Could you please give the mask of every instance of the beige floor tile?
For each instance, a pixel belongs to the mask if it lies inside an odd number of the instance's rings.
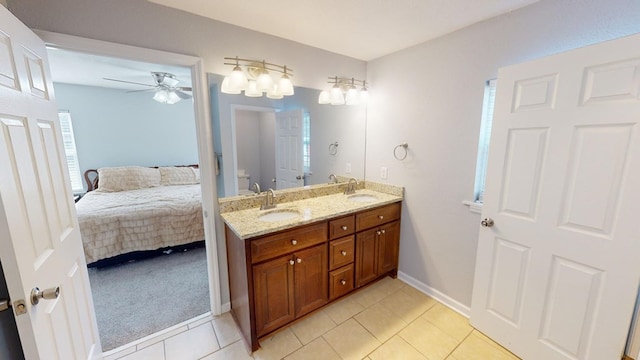
[[[394,279],[388,276],[381,279],[375,283],[370,286],[375,288],[384,292],[388,295],[392,294],[407,286],[405,283],[398,279]]]
[[[412,346],[399,336],[394,336],[373,352],[369,357],[372,360],[429,360]]]
[[[204,360],[252,360],[254,357],[250,356],[244,343],[240,340],[205,357],[201,359]]]
[[[437,303],[421,316],[433,324],[458,341],[462,341],[467,335],[473,331],[473,327],[469,323],[468,319],[454,311],[439,303]]]
[[[518,360],[518,357],[517,357],[498,345],[494,342],[490,340],[486,341],[484,336],[479,336],[477,332],[472,332],[455,350],[452,355],[458,360],[483,360],[487,359],[498,360]]]
[[[303,347],[292,354],[286,357],[285,360],[341,360],[340,356],[334,351],[324,338],[320,337],[311,342]]]
[[[374,286],[370,286],[366,288],[358,291],[349,297],[356,301],[366,308],[371,306],[377,303],[389,295],[386,292],[379,288]]]
[[[150,335],[135,342],[137,350],[140,350],[169,338],[177,335],[181,333],[189,330],[188,326],[184,325],[170,330],[166,329],[156,333]]]
[[[379,302],[408,323],[413,321],[427,311],[431,307],[437,303],[434,299],[408,286],[407,286],[380,301]]]
[[[195,360],[214,352],[220,348],[217,341],[212,324],[209,322],[179,334],[164,341],[166,354],[166,360]]]
[[[230,312],[221,315],[213,318],[212,322],[220,347],[224,347],[235,342],[241,338],[241,334]]]
[[[362,311],[364,310],[364,307],[356,301],[351,298],[352,297],[348,297],[332,304],[323,310],[336,324],[340,324]]]
[[[459,342],[420,316],[399,333],[401,337],[430,360],[443,360],[452,352]]]
[[[279,331],[272,336],[264,338],[260,340],[260,348],[251,355],[257,360],[279,360],[299,349],[302,345],[290,328],[286,328],[280,331]]]
[[[127,356],[120,358],[120,360],[160,360],[165,359],[164,344],[162,341],[151,346],[145,348]]]
[[[407,325],[407,323],[381,304],[376,304],[356,315],[354,318],[381,342],[385,342]]]
[[[302,344],[308,344],[328,331],[336,327],[336,323],[324,312],[320,311],[292,325],[291,328]]]
[[[381,343],[354,319],[349,319],[334,329],[323,335],[323,337],[332,348],[344,359],[350,360],[352,359],[359,360],[366,356],[379,346]]]

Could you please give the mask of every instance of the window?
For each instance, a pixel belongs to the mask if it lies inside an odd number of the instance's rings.
[[[488,80],[485,86],[484,98],[478,149],[475,184],[474,195],[474,202],[477,203],[482,204],[483,200],[485,185],[489,147],[494,110],[496,90],[496,79]]]
[[[59,117],[65,153],[66,154],[67,164],[73,192],[78,193],[83,192],[83,184],[78,159],[72,124],[70,112],[66,111],[61,111],[58,113]]]
[[[305,174],[310,172],[310,114],[305,112],[303,116],[303,165]]]

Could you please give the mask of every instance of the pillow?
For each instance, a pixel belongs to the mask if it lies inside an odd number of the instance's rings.
[[[181,185],[198,184],[200,181],[199,170],[191,167],[160,167],[159,169],[161,177],[160,182],[161,185]]]
[[[158,169],[145,167],[133,166],[127,167],[118,167],[98,168],[98,175],[99,181],[97,190],[105,192],[114,192],[132,190],[160,186],[161,175]]]

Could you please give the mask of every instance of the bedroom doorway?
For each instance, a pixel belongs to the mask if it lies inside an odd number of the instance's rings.
[[[170,249],[164,248],[154,258],[123,263],[117,266],[108,266],[112,271],[90,269],[95,309],[99,318],[101,307],[118,309],[125,312],[114,313],[106,318],[127,318],[139,312],[123,305],[123,294],[134,294],[130,304],[140,302],[141,309],[151,309],[153,297],[160,303],[164,303],[167,307],[150,312],[156,315],[142,314],[148,321],[166,317],[167,311],[177,310],[195,316],[203,313],[219,314],[221,309],[214,217],[215,188],[211,174],[213,168],[212,147],[211,130],[207,120],[209,111],[204,89],[201,62],[197,58],[161,52],[42,32],[38,33],[48,44],[55,44],[49,52],[52,58],[64,53],[63,57],[72,52],[90,57],[109,55],[111,65],[120,61],[129,64],[139,62],[152,67],[146,72],[152,82],[151,72],[174,73],[183,74],[176,76],[184,85],[193,87],[193,102],[185,98],[181,104],[191,104],[191,119],[180,118],[184,130],[186,120],[190,121],[191,135],[183,134],[182,140],[191,139],[195,161],[180,161],[186,157],[165,158],[155,163],[148,155],[155,151],[144,150],[148,158],[139,157],[134,165],[143,167],[154,166],[199,164],[201,185],[202,211],[204,218],[203,240],[197,243]],[[116,93],[127,95],[131,100],[120,97],[123,107],[133,116],[143,116],[148,110],[142,111],[126,104],[144,96],[153,102],[154,92],[128,89],[102,91],[97,101],[110,102],[112,107],[117,104]],[[159,117],[155,116],[155,126],[147,126],[144,133],[134,131],[135,125],[130,123],[124,128],[138,140],[155,136],[165,145],[176,141],[177,130],[171,131],[171,138],[159,131]],[[149,334],[138,333],[133,338],[117,340],[108,345],[103,339],[103,350],[108,351]],[[69,82],[65,82],[63,91],[56,88],[57,99],[75,93]],[[107,330],[109,326],[100,328],[101,339],[106,332],[132,334],[131,328]],[[127,166],[127,163],[118,163],[111,159],[93,167]],[[118,146],[130,155],[135,153],[132,144],[117,142]],[[113,292],[113,285],[122,292],[105,303],[98,302]],[[147,282],[143,287],[143,282],[124,284],[124,279],[135,279],[137,276]],[[175,112],[178,106],[157,103],[169,112]],[[55,81],[60,70],[56,64],[52,64],[52,75]],[[60,108],[68,110],[73,120],[77,111],[60,104]],[[94,286],[95,281],[112,284],[108,286]],[[185,294],[176,292],[179,285],[184,285]],[[155,328],[153,333],[175,324],[165,323],[161,329]],[[121,79],[114,74],[101,77]],[[150,295],[152,290],[165,296]],[[194,303],[200,304],[199,310],[192,307]],[[83,131],[76,131],[76,140],[81,142],[78,132]],[[162,61],[183,66],[166,65]],[[72,71],[77,74],[79,69],[75,67]],[[105,131],[99,131],[101,136],[105,136]],[[145,84],[144,80],[137,80],[140,84]],[[78,121],[75,129],[81,128]]]

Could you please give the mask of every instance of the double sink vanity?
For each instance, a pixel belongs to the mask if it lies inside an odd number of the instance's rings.
[[[245,339],[254,352],[259,346],[258,339],[323,306],[385,275],[397,276],[401,207],[403,188],[370,182],[360,182],[354,194],[344,195],[345,184],[318,185],[305,188],[278,191],[272,200],[275,207],[268,210],[259,210],[267,194],[220,199],[220,210],[225,226],[231,302],[231,311]]]

